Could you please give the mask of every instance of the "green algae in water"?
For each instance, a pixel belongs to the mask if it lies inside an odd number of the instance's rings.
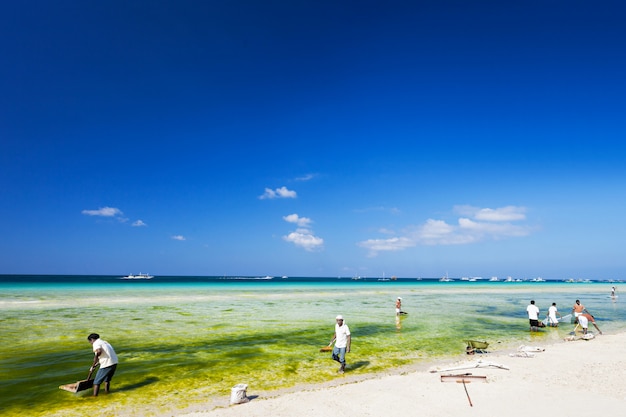
[[[525,306],[532,296],[544,311],[553,300],[563,305],[579,295],[552,293],[541,295],[527,289],[518,290],[512,295],[509,287],[498,291],[442,289],[417,290],[413,287],[395,286],[391,289],[335,290],[331,288],[241,291],[198,287],[193,289],[172,287],[164,291],[145,289],[127,289],[121,297],[118,291],[100,291],[96,297],[91,292],[40,296],[26,292],[19,299],[44,301],[2,305],[0,312],[0,388],[3,393],[0,403],[4,415],[60,416],[105,415],[131,414],[135,409],[146,415],[173,413],[187,406],[208,403],[210,398],[228,398],[231,387],[241,382],[249,384],[249,391],[255,393],[342,378],[336,374],[337,366],[328,353],[320,353],[319,348],[327,344],[333,334],[335,314],[343,314],[353,334],[352,352],[347,355],[349,375],[364,375],[444,357],[459,357],[467,339],[489,340],[491,348],[532,340],[528,332]],[[93,400],[86,391],[75,395],[58,389],[59,385],[85,378],[92,359],[91,347],[85,337],[96,331],[116,348],[121,363],[112,384],[112,393]],[[585,302],[599,317],[614,318],[616,329],[624,326],[617,310],[605,309]],[[542,341],[559,340],[572,328],[566,326],[539,334]],[[396,319],[393,302],[400,292],[403,297],[403,307],[410,315]]]

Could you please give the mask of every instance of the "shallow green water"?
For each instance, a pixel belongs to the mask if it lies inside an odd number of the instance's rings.
[[[435,358],[456,357],[462,354],[466,339],[488,340],[493,350],[529,343],[559,341],[573,329],[572,324],[531,335],[528,330],[525,308],[531,298],[536,299],[543,317],[554,300],[563,314],[567,314],[577,297],[595,314],[604,333],[626,330],[626,314],[620,301],[607,299],[609,285],[555,284],[448,284],[424,285],[393,283],[389,285],[329,285],[238,286],[186,285],[134,286],[130,285],[84,286],[3,287],[0,297],[0,404],[3,415],[59,416],[139,414],[148,415],[173,414],[184,407],[210,403],[211,399],[229,397],[231,387],[239,383],[249,384],[248,394],[345,378],[336,373],[337,366],[328,353],[318,352],[332,337],[335,315],[344,314],[353,336],[352,352],[347,355],[348,367],[346,376],[365,375],[407,365],[426,364]],[[95,331],[114,346],[120,359],[111,394],[92,399],[89,392],[73,394],[57,389],[60,384],[71,383],[86,377],[93,356],[85,336]],[[409,313],[398,321],[393,310],[396,296],[403,296],[403,309]]]

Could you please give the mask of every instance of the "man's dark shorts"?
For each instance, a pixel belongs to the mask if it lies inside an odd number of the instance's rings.
[[[533,327],[539,327],[539,322],[538,320],[530,319],[529,318],[530,326]]]
[[[110,382],[115,373],[117,365],[118,364],[113,365],[105,368],[101,368],[97,370],[96,376],[94,380],[94,385],[99,385],[103,382]]]

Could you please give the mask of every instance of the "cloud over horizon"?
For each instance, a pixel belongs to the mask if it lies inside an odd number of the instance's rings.
[[[526,225],[516,225],[511,222],[526,220],[526,207],[508,206],[495,209],[467,206],[455,206],[454,211],[467,217],[459,217],[456,224],[450,224],[443,220],[428,219],[421,225],[406,227],[402,235],[384,239],[369,239],[357,243],[358,246],[369,250],[368,257],[376,257],[380,251],[398,251],[421,245],[427,246],[442,245],[456,245],[469,244],[487,240],[498,240],[506,238],[528,236],[531,232],[531,227]]]
[[[308,227],[312,222],[311,218],[301,217],[295,213],[282,217],[286,222],[298,225],[298,228],[294,231],[283,237],[284,240],[304,249],[309,252],[318,251],[323,249],[324,240],[322,238],[315,236],[312,230]]]
[[[307,174],[300,177],[298,177],[294,180],[299,181],[309,181],[317,177],[319,175],[315,174]]]
[[[119,216],[123,215],[123,212],[117,208],[109,207],[105,206],[100,208],[96,210],[82,210],[82,214],[90,216],[112,217]]]
[[[294,223],[298,225],[298,226],[305,227],[312,223],[312,219],[304,217],[300,217],[296,214],[289,214],[291,215],[283,216],[284,220],[290,223]]]
[[[90,210],[86,209],[81,211],[82,214],[87,216],[100,217],[114,219],[121,223],[124,223],[128,221],[128,218],[124,217],[124,213],[118,208],[105,206],[100,208],[96,210]]]
[[[258,199],[265,199],[288,198],[297,198],[297,193],[288,189],[284,186],[273,190],[269,188],[265,188],[265,192]]]

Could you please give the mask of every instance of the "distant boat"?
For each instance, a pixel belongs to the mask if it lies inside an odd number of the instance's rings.
[[[540,277],[535,278],[531,279],[531,282],[545,282],[546,280]]]
[[[448,273],[446,271],[446,275],[440,279],[438,280],[441,282],[451,282],[455,280],[448,277]]]
[[[154,276],[147,274],[140,273],[135,275],[131,274],[121,277],[121,279],[129,279],[127,280],[134,279],[152,279]]]
[[[494,282],[500,281],[498,280],[500,279],[496,276],[492,276],[489,280],[489,281]]]
[[[288,277],[284,275],[283,274],[282,279],[287,279]]]

